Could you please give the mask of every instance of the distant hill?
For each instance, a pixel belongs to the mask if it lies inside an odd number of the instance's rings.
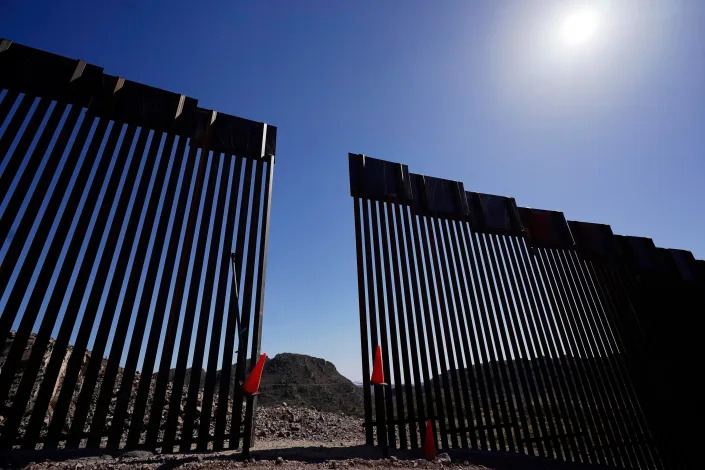
[[[363,388],[342,376],[330,361],[301,354],[282,353],[266,360],[260,388],[259,403],[265,405],[287,404],[315,408],[321,411],[361,416],[363,412]],[[480,391],[481,395],[488,394],[491,401],[507,402],[511,399],[520,408],[527,406],[537,406],[530,395],[516,395],[515,380],[522,384],[527,379],[532,389],[537,388],[540,396],[561,396],[566,385],[561,383],[585,367],[596,372],[615,367],[612,362],[617,358],[573,358],[560,357],[552,359],[544,358],[540,361],[513,360],[504,362],[491,362],[485,365],[474,365],[469,368],[460,370],[458,376],[465,376],[470,393]],[[425,385],[421,390],[423,397],[428,390],[432,396],[446,387],[446,381],[440,375],[431,379],[428,389]],[[448,374],[450,389],[447,396],[444,390],[443,402],[448,397],[453,404],[456,398],[453,392],[455,371]],[[12,332],[0,349],[0,365],[4,359],[14,336]],[[52,339],[38,374],[41,379],[54,344]],[[187,368],[184,383],[184,398],[191,378],[191,370]],[[233,364],[231,376],[231,391],[240,384],[235,384],[235,368]],[[21,359],[20,372],[29,356],[29,347]],[[15,390],[22,375],[16,374],[11,390]],[[205,379],[205,371],[201,370],[200,385],[203,390]],[[565,378],[556,382],[554,378],[555,371]],[[60,375],[55,391],[59,390],[64,375]],[[90,358],[90,351],[85,351],[84,362]],[[117,382],[121,380],[123,370],[119,368]],[[398,385],[390,390],[405,389],[404,385]],[[29,339],[30,348],[34,341],[34,334]],[[36,384],[31,395],[36,394],[38,388]],[[578,408],[580,403],[570,403],[574,408]],[[152,378],[153,388],[156,381],[156,373]],[[410,392],[415,395],[416,391],[412,385]],[[139,380],[135,379],[133,387],[137,386]],[[108,361],[103,359],[102,369]],[[170,372],[170,379],[174,372],[173,368]],[[166,393],[171,394],[171,386]],[[217,385],[214,394],[218,394]],[[217,371],[218,379],[221,371]],[[78,381],[76,387],[81,388]],[[151,406],[151,398],[147,406]],[[559,389],[553,389],[559,384]]]
[[[363,415],[363,390],[339,373],[333,363],[323,359],[296,353],[281,353],[266,360],[260,387],[259,404],[266,405],[286,403],[317,408],[322,411],[339,412],[354,415]],[[186,369],[185,384],[189,383],[192,369]],[[200,377],[201,388],[204,388],[205,372],[202,369]],[[235,364],[231,370],[231,391],[234,384]],[[170,380],[173,376],[173,368],[170,372]],[[219,380],[220,371],[216,373]]]
[[[319,412],[344,413],[351,419],[363,415],[363,395],[362,390],[340,374],[332,363],[325,360],[300,354],[283,353],[266,360],[260,388],[259,403],[263,405],[296,405],[308,408],[310,413],[317,413],[314,408]],[[38,371],[38,379],[31,392],[32,396],[21,425],[25,427],[29,419],[35,398],[49,360],[54,350],[55,342],[51,339]],[[17,373],[10,388],[9,403],[15,394],[36,339],[33,333],[29,339],[27,348],[22,355]],[[49,405],[51,409],[63,384],[66,363],[69,355],[73,353],[73,348],[69,347],[54,388],[54,395]],[[184,386],[181,394],[182,400],[179,409],[179,420],[184,420],[184,408],[192,371],[188,368],[185,372]],[[5,342],[0,344],[0,365],[4,363],[16,334],[12,331]],[[128,417],[132,412],[138,385],[142,379],[139,371],[133,382],[133,388],[127,408]],[[147,398],[145,416],[149,416],[152,404],[152,394],[156,386],[156,374],[152,374],[150,382],[150,394]],[[90,422],[95,412],[98,395],[101,387],[95,387],[86,420]],[[165,391],[166,404],[162,410],[162,418],[165,420],[170,410],[169,400],[173,391],[170,382]],[[111,422],[117,397],[115,392],[111,398],[105,422]],[[74,400],[69,407],[66,423],[71,422],[76,403]],[[84,367],[91,356],[91,351],[85,351],[82,355]],[[117,371],[116,384],[122,382],[123,370],[120,366]],[[230,392],[241,385],[235,384],[233,364]],[[100,373],[102,375],[109,360],[102,357]],[[205,379],[205,371],[201,368],[200,385],[203,391]],[[79,393],[82,381],[80,377],[75,386],[75,393]],[[197,399],[197,407],[201,407],[203,394],[199,393]],[[216,385],[214,403],[218,402],[219,389]],[[3,426],[3,415],[0,410],[0,434]],[[49,421],[45,420],[42,431],[46,431]],[[175,372],[173,368],[169,374],[171,380]],[[228,409],[232,409],[232,400],[229,399]],[[214,432],[214,422],[211,422],[211,432]],[[269,407],[273,410],[277,410],[281,407]],[[181,434],[178,428],[176,438]],[[219,379],[221,370],[216,373]]]
[[[263,404],[285,403],[314,407],[322,411],[341,412],[358,415],[363,414],[363,391],[339,373],[333,363],[322,359],[300,354],[286,353],[281,353],[266,361],[261,384],[259,401]]]

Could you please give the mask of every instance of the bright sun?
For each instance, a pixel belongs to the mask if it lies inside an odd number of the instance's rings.
[[[598,15],[594,10],[588,9],[579,9],[571,12],[564,18],[561,32],[564,43],[568,45],[579,45],[589,42],[592,38],[598,26]]]

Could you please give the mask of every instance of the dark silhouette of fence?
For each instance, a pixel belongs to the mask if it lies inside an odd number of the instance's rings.
[[[622,468],[694,468],[701,465],[700,449],[703,413],[699,342],[705,298],[705,262],[695,260],[690,252],[656,248],[650,239],[614,236],[608,225],[566,221],[561,212],[517,207],[513,198],[464,191],[463,183],[410,173],[406,165],[350,154],[350,186],[354,202],[366,442],[417,449],[424,442],[425,420],[432,419],[435,439],[441,449],[466,448],[513,452]],[[383,349],[383,369],[390,387],[370,386],[370,367],[377,344]]]
[[[247,353],[254,359],[259,356],[276,127],[196,107],[198,100],[102,73],[102,68],[3,40],[0,44],[0,211],[0,238],[4,251],[0,268],[0,287],[3,297],[0,337],[4,340],[0,376],[0,448],[145,447],[165,451],[231,447],[238,448],[241,437],[247,451],[253,434],[254,397],[245,398],[238,383],[248,371]]]

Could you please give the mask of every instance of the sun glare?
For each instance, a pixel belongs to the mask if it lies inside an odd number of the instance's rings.
[[[579,9],[571,12],[564,18],[561,31],[562,35],[562,39],[565,44],[572,46],[588,43],[593,37],[598,26],[599,19],[597,13],[590,9]]]

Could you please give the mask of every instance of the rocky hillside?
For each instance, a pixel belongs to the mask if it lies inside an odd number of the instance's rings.
[[[362,389],[354,385],[351,381],[339,374],[334,365],[329,361],[300,354],[282,353],[266,361],[260,389],[260,403],[265,405],[285,403],[296,405],[314,407],[322,411],[339,412],[356,415],[361,415],[363,411],[363,394]]]
[[[360,416],[363,412],[362,390],[346,378],[340,375],[333,364],[325,360],[300,354],[282,353],[266,361],[260,389],[259,403],[266,406],[278,405],[286,403],[293,406],[307,407],[320,411]],[[22,357],[19,369],[11,388],[7,405],[11,403],[35,339],[31,334],[27,349]],[[53,349],[55,341],[51,340],[39,371],[38,378],[32,391],[32,400],[37,392]],[[4,364],[5,358],[14,338],[14,331],[0,348],[0,368]],[[191,370],[187,369],[184,383],[184,396],[190,382]],[[63,368],[53,392],[57,395],[63,379]],[[231,374],[231,391],[235,386],[235,367],[233,364]],[[122,378],[122,370],[120,367],[116,379],[116,390]],[[201,390],[203,390],[206,372],[202,370],[200,375],[201,381]],[[108,415],[109,422],[115,400],[113,396]],[[131,411],[136,391],[134,389],[130,402],[129,413]],[[90,358],[91,352],[87,351],[84,355],[84,364]],[[76,394],[80,389],[82,381],[80,377],[76,385]],[[137,386],[140,376],[138,371],[133,387]],[[0,411],[0,428],[2,428],[4,415]],[[101,374],[108,362],[105,358],[101,367]],[[167,398],[171,393],[171,382],[167,387]],[[73,414],[75,402],[71,404],[69,416]],[[156,381],[156,373],[152,378],[152,390]],[[90,406],[89,417],[94,413],[94,406]],[[147,411],[151,406],[151,393],[147,405]],[[64,364],[73,350],[69,348]],[[27,412],[24,421],[29,420],[29,412]],[[95,401],[100,387],[96,387]],[[199,393],[198,406],[203,393]],[[213,394],[218,395],[217,386]],[[175,372],[171,370],[170,377]],[[216,373],[219,379],[220,371]]]
[[[267,358],[260,387],[259,404],[266,405],[288,404],[315,408],[321,411],[338,412],[361,416],[363,412],[363,394],[362,389],[340,374],[332,363],[323,359],[295,353],[281,353],[271,358]],[[185,375],[185,384],[189,383],[192,369],[187,369]],[[231,390],[234,386],[235,364],[231,371]],[[202,370],[200,376],[201,388],[204,388],[205,372]],[[219,383],[220,371],[216,373]],[[172,368],[170,379],[174,372]]]

